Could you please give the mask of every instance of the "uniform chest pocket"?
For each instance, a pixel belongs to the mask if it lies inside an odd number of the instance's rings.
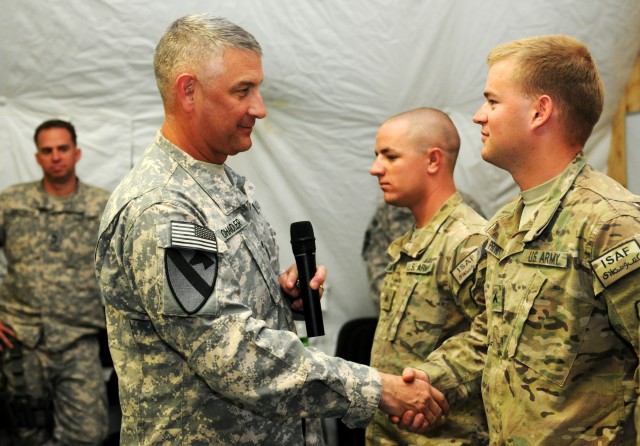
[[[259,290],[255,293],[259,296],[269,294],[273,303],[278,307],[284,306],[280,292],[280,288],[277,279],[277,274],[273,269],[267,252],[264,246],[259,245],[258,241],[252,237],[243,235],[242,240],[250,253],[253,260],[256,264],[263,280],[254,282],[253,286]],[[255,309],[256,302],[253,303]]]
[[[558,386],[563,386],[579,352],[584,333],[593,309],[593,303],[570,292],[570,290],[550,280],[541,271],[537,271],[527,288],[527,292],[514,319],[512,331],[506,345],[507,356],[514,359],[528,367]]]
[[[43,243],[43,237],[44,231],[40,231],[40,217],[38,212],[34,210],[22,209],[11,209],[4,212],[4,223],[5,239],[11,242],[5,244],[4,248],[8,261],[12,263],[22,260],[26,260],[37,256],[39,250],[35,248]]]
[[[433,350],[441,335],[447,314],[446,307],[441,301],[437,293],[433,291],[427,282],[415,282],[409,285],[401,285],[395,292],[390,310],[391,311],[386,340],[395,342],[419,357],[425,357]]]
[[[97,240],[97,235],[100,221],[100,217],[96,215],[72,214],[68,214],[61,218],[60,234],[57,234],[60,239],[59,243],[61,251],[66,252],[68,256],[67,258],[70,266],[75,267],[79,265],[89,264],[93,262],[95,247]]]

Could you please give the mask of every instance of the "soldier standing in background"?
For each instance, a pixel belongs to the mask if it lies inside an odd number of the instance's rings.
[[[4,405],[10,419],[4,421],[17,437],[18,444],[100,445],[106,436],[108,425],[106,392],[99,352],[98,332],[105,327],[103,306],[94,273],[93,260],[100,217],[108,197],[107,191],[79,182],[75,168],[82,152],[77,146],[75,129],[71,123],[60,120],[48,120],[35,130],[36,159],[44,174],[42,180],[13,186],[0,193],[0,243],[7,259],[8,271],[0,287],[0,347],[3,357],[2,373],[6,379],[7,395]]]
[[[474,318],[484,310],[484,226],[487,222],[463,201],[454,184],[453,175],[460,146],[460,139],[455,125],[445,113],[431,108],[417,108],[392,117],[381,126],[376,137],[375,160],[369,172],[377,177],[386,203],[410,210],[414,223],[405,234],[392,242],[388,249],[390,257],[380,297],[380,311],[371,354],[371,365],[382,372],[400,374],[406,366],[421,364],[431,352],[452,336],[468,330]],[[380,411],[366,430],[366,441],[369,446],[400,445],[424,446],[429,445],[482,445],[488,442],[482,399],[478,397],[469,400],[448,417],[446,422],[423,436],[400,430]]]

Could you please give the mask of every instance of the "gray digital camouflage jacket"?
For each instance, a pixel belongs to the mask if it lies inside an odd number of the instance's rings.
[[[0,286],[0,318],[13,327],[21,341],[32,348],[44,339],[49,350],[63,350],[82,336],[96,333],[105,326],[103,305],[93,269],[93,259],[100,218],[109,195],[107,191],[78,181],[76,192],[71,197],[60,199],[48,196],[40,180],[11,186],[0,194],[0,244],[4,251],[8,265],[7,274]]]
[[[253,186],[227,167],[230,184],[159,135],[139,162],[114,193],[103,216],[96,256],[96,272],[106,303],[109,343],[119,380],[121,405],[123,413],[121,440],[124,445],[269,445],[294,446],[323,444],[319,417],[341,417],[350,426],[364,426],[373,418],[380,396],[380,378],[375,370],[326,355],[312,348],[305,348],[294,331],[289,304],[283,297],[278,283],[278,252],[273,233],[254,199]]]

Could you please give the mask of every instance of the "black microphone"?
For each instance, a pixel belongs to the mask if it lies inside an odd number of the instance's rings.
[[[299,288],[300,293],[303,303],[305,323],[308,337],[324,336],[324,332],[323,319],[321,309],[319,291],[311,289],[309,284],[316,271],[315,252],[315,239],[312,224],[308,221],[292,222],[290,229],[291,241],[293,252],[298,270]]]

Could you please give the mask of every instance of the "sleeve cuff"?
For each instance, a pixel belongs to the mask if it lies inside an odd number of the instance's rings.
[[[345,415],[342,417],[342,421],[350,428],[365,427],[372,421],[377,409],[381,397],[382,389],[381,379],[376,369],[365,366],[359,366],[354,377],[351,381],[348,390],[350,395],[352,395],[351,404]]]

